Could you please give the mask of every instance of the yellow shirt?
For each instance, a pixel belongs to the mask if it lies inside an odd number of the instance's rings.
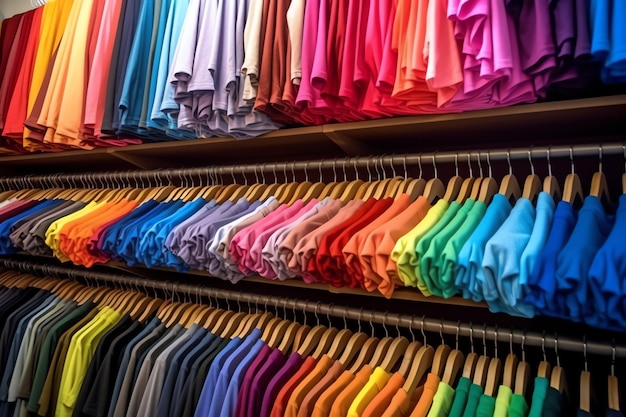
[[[428,212],[421,222],[396,242],[391,254],[391,259],[396,263],[398,275],[405,286],[410,286],[417,287],[425,295],[431,295],[426,285],[421,276],[420,269],[415,253],[416,246],[419,241],[441,218],[447,209],[449,205],[445,200],[440,199]]]
[[[77,399],[91,360],[98,344],[101,339],[121,318],[122,314],[108,307],[104,307],[89,324],[80,330],[72,337],[64,366],[61,380],[59,388],[59,394],[55,413],[55,417],[71,417]]]
[[[46,237],[45,241],[46,245],[50,247],[57,258],[64,262],[68,262],[70,259],[60,250],[60,235],[64,226],[68,223],[87,215],[98,208],[102,203],[91,202],[81,209],[67,216],[65,216],[53,222],[46,231],[45,235]]]
[[[348,411],[348,417],[360,417],[363,412],[372,399],[381,391],[391,376],[392,375],[380,367],[374,368],[374,370],[365,386],[361,390],[353,401]]]

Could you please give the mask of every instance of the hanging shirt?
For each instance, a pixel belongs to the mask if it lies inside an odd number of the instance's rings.
[[[508,414],[508,410],[511,403],[511,398],[513,394],[511,388],[505,385],[500,385],[496,399],[493,417],[506,417]]]
[[[591,291],[594,314],[585,317],[585,321],[593,326],[626,329],[626,311],[622,308],[624,293],[622,289],[623,278],[626,274],[626,267],[623,254],[625,248],[621,245],[623,231],[626,230],[626,195],[622,194],[619,199],[619,206],[616,215],[616,220],[606,241],[597,252],[594,257],[589,270],[589,287]]]
[[[428,413],[428,417],[442,417],[450,415],[452,404],[455,397],[455,389],[445,382],[441,381],[438,386],[437,390],[433,398],[432,404],[430,409]]]
[[[331,407],[329,416],[333,417],[346,416],[354,400],[362,389],[368,382],[374,370],[371,366],[366,364],[355,374],[353,379],[348,384],[343,391],[337,395]]]
[[[542,416],[551,417],[555,417],[567,415],[564,405],[563,401],[563,397],[561,393],[556,389],[550,386],[547,391],[546,396],[544,403]]]
[[[459,380],[457,385],[455,394],[450,411],[449,416],[452,417],[462,417],[464,409],[465,409],[469,393],[469,390],[472,383],[470,379],[462,376]]]
[[[594,313],[588,299],[588,273],[595,254],[607,238],[614,222],[614,217],[606,214],[599,199],[593,196],[587,196],[579,214],[578,220],[567,243],[560,252],[557,261],[557,267],[556,271],[557,285],[556,297],[563,305],[565,318],[578,322],[583,321],[586,316]]]
[[[427,377],[423,387],[423,391],[418,401],[410,415],[410,417],[426,417],[431,406],[436,392],[439,385],[441,381],[439,376],[430,372]]]
[[[547,391],[549,387],[549,379],[541,377],[536,377],[534,381],[534,388],[532,396],[531,407],[529,413],[529,417],[535,417],[542,416],[544,403],[546,396]]]
[[[356,396],[353,401],[348,410],[348,417],[354,417],[361,416],[364,410],[376,395],[377,395],[390,379],[391,374],[379,367],[377,367],[370,376],[368,381]]]
[[[511,398],[510,404],[508,410],[507,417],[524,417],[528,416],[529,409],[528,405],[524,396],[519,394],[513,394]]]
[[[273,383],[280,378],[285,382],[281,387],[271,387],[273,392],[277,392],[274,397],[275,399],[270,408],[271,410],[270,417],[281,417],[285,415],[289,406],[289,401],[292,394],[296,388],[313,370],[319,361],[310,356],[303,361],[299,369],[284,369],[285,372],[289,372],[291,376],[287,378],[283,377],[282,372],[276,375],[272,382]],[[266,399],[264,399],[264,408],[265,404]],[[270,387],[268,386],[268,392]]]
[[[494,416],[496,398],[483,394],[480,398],[476,412],[476,417],[481,417]]]
[[[341,392],[343,392],[355,377],[353,373],[346,369],[326,390],[324,390],[320,395],[316,402],[312,411],[312,417],[322,417],[329,416],[334,402]]]
[[[479,385],[472,383],[469,389],[468,394],[466,405],[462,415],[465,417],[476,416],[481,396],[483,395],[483,388]]]
[[[393,397],[397,391],[399,389],[405,384],[405,378],[400,373],[396,372],[391,376],[387,382],[366,407],[361,414],[361,417],[371,417],[381,415],[389,405]]]
[[[464,298],[476,301],[480,301],[484,300],[482,288],[485,279],[482,267],[482,263],[485,247],[488,241],[496,232],[508,216],[511,210],[510,204],[504,195],[496,193],[483,218],[477,227],[463,246],[458,256],[455,286],[461,290]]]
[[[257,405],[260,400],[261,407],[256,409],[260,410],[260,416],[265,417],[269,417],[276,399],[285,383],[304,365],[304,359],[297,352],[293,352],[280,368],[274,373],[263,373],[263,379],[259,378],[259,384],[263,380],[268,380],[267,384],[261,385],[257,385],[257,390],[258,394],[253,393],[254,401]]]

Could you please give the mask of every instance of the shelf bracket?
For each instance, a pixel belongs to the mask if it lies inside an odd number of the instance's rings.
[[[343,151],[344,151],[347,156],[358,156],[378,154],[380,151],[374,146],[357,140],[351,137],[339,132],[331,130],[324,130],[324,134]]]

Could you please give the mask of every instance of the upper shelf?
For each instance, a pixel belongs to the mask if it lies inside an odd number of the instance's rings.
[[[226,137],[144,144],[132,146],[57,153],[42,153],[16,156],[0,157],[0,175],[15,175],[82,172],[205,166],[213,165],[327,158],[388,153],[404,153],[466,148],[478,149],[495,145],[511,147],[547,143],[555,145],[589,142],[590,138],[595,142],[621,141],[626,135],[626,95],[609,96],[532,104],[453,114],[400,117],[360,122],[323,125],[279,130],[253,139],[241,140]]]

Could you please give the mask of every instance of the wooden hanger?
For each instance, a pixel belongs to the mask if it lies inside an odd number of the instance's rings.
[[[290,347],[294,342],[301,326],[298,322],[291,322],[286,330],[282,340],[280,340],[277,349],[282,352],[287,352]]]
[[[612,349],[611,372],[608,378],[608,401],[609,409],[620,411],[619,382],[617,376],[615,376],[615,363],[616,351],[614,343]]]
[[[448,357],[446,361],[446,365],[441,380],[451,386],[455,386],[456,384],[457,377],[460,371],[464,368],[465,362],[465,358],[463,353],[459,349],[458,338],[460,330],[460,321],[457,326],[457,330],[455,340],[455,349],[449,352]]]
[[[350,330],[346,329],[342,329],[335,335],[331,345],[327,351],[326,355],[335,360],[346,350],[353,334]]]
[[[270,348],[276,348],[286,334],[287,330],[293,322],[285,320],[280,320],[269,335],[263,334],[268,338],[262,338]],[[292,335],[295,336],[295,333]]]
[[[383,361],[386,356],[388,350],[394,339],[390,337],[385,337],[380,339],[377,345],[376,349],[371,358],[368,364],[373,368],[379,366]]]
[[[310,330],[305,339],[302,343],[297,352],[300,356],[304,357],[309,356],[314,349],[321,344],[322,338],[325,334],[327,329],[323,326],[317,325]]]
[[[477,361],[474,372],[473,383],[480,386],[484,388],[487,380],[487,376],[489,368],[490,359],[487,355],[486,350],[486,324],[483,328],[483,335],[482,333],[483,341],[483,355],[480,355]]]
[[[362,349],[369,337],[368,335],[362,332],[357,332],[352,335],[345,348],[341,356],[337,361],[342,364],[345,369],[352,361]]]
[[[587,355],[587,345],[586,336],[583,336],[583,343],[584,367],[585,368],[581,371],[580,380],[579,409],[587,412],[591,412],[591,375],[588,370]]]
[[[509,341],[509,346],[510,350],[505,360],[502,378],[502,384],[508,387],[512,390],[515,388],[515,382],[518,365],[518,360],[517,356],[513,352],[513,332],[511,329]]]
[[[294,340],[289,351],[289,352],[293,353],[297,352],[300,347],[311,329],[310,326],[306,325],[301,325],[296,333]],[[283,354],[287,354],[288,352],[283,350]]]
[[[502,374],[502,363],[498,355],[498,331],[496,326],[494,330],[494,357],[490,359],[489,364],[486,381],[484,387],[484,394],[492,397],[496,396],[499,385],[500,386]]]
[[[440,332],[441,344],[437,348],[434,355],[432,363],[431,372],[432,373],[437,375],[441,378],[443,374],[446,362],[451,351],[451,349],[445,342],[443,335],[443,322],[440,325]]]
[[[390,373],[392,373],[395,366],[400,359],[404,354],[409,344],[408,338],[401,336],[394,339],[390,345],[385,355],[383,360],[379,366],[383,369]]]
[[[423,345],[418,351],[415,356],[413,362],[407,375],[406,374],[405,382],[402,388],[409,394],[414,391],[424,376],[432,366],[435,350],[429,345]]]
[[[435,155],[433,155],[432,158],[433,160],[434,178],[427,181],[424,191],[423,195],[431,205],[438,199],[440,199],[444,196],[445,192],[445,188],[443,183],[438,177],[438,173],[436,164]]]
[[[319,344],[315,350],[309,355],[314,358],[319,360],[322,355],[328,351],[332,344],[335,337],[339,332],[338,328],[330,327],[325,330],[321,337]]]
[[[526,198],[532,201],[534,201],[539,193],[542,189],[542,185],[541,181],[536,173],[535,175],[534,165],[532,161],[532,156],[530,148],[528,151],[528,159],[530,164],[531,170],[531,174],[527,176],[524,185],[522,193],[522,197]]]
[[[537,377],[541,377],[550,379],[551,369],[551,365],[547,360],[545,350],[545,331],[542,337],[542,345],[543,361],[541,361],[538,368]]]
[[[410,342],[405,351],[403,357],[402,362],[401,362],[397,372],[404,377],[407,377],[416,354],[422,346],[422,342],[416,341]]]
[[[462,376],[468,379],[472,380],[478,359],[478,355],[474,352],[470,352],[466,357],[464,362]]]
[[[369,337],[364,343],[360,350],[358,356],[354,360],[349,369],[350,372],[355,373],[360,369],[372,359],[379,343],[379,339],[373,337]]]

